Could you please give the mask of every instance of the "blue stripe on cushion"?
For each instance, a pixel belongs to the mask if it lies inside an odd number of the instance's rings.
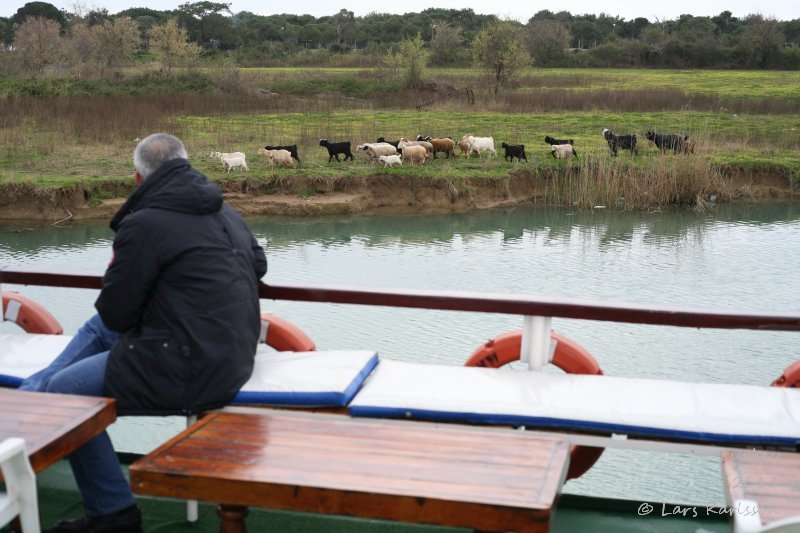
[[[354,417],[415,419],[419,420],[507,426],[529,426],[539,428],[552,428],[593,433],[618,433],[630,436],[667,439],[673,441],[699,442],[738,445],[799,445],[800,440],[792,437],[780,437],[765,435],[743,435],[711,433],[607,423],[577,420],[514,415],[438,411],[389,407],[351,406],[348,413]]]
[[[364,367],[354,378],[348,387],[344,390],[341,406],[345,406],[348,405],[368,377],[379,363],[379,359],[376,352],[366,363]]]
[[[18,388],[24,379],[19,377],[15,376],[0,374],[0,387],[13,388]]]
[[[374,354],[343,391],[300,392],[292,391],[240,391],[232,401],[231,404],[251,404],[289,406],[344,407],[350,402],[371,372],[375,369],[379,361],[378,355]]]

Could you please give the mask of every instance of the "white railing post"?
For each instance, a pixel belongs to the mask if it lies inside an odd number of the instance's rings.
[[[199,515],[199,509],[197,500],[187,500],[186,513],[186,521],[192,523],[197,522]],[[193,425],[198,419],[197,414],[193,415],[186,416],[186,427]]]
[[[523,329],[521,343],[520,361],[528,364],[529,370],[541,370],[545,365],[549,363],[551,352],[551,333],[552,317],[532,316],[524,316]]]

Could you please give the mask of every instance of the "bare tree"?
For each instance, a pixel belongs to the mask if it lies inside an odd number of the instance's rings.
[[[501,85],[513,77],[519,69],[529,66],[533,62],[525,46],[524,29],[518,22],[507,20],[488,24],[476,37],[473,43],[473,56],[476,65],[482,67],[488,71],[493,79],[495,96]]]
[[[532,21],[528,24],[527,39],[528,49],[537,64],[541,66],[551,65],[557,63],[559,59],[563,57],[564,49],[568,48],[572,38],[568,27],[562,22],[555,20],[541,19]]]
[[[152,27],[149,36],[149,46],[151,51],[158,56],[164,69],[168,71],[177,65],[184,65],[197,57],[200,51],[199,47],[188,41],[188,32],[183,28],[179,26],[176,20],[170,19],[166,23]]]
[[[29,74],[34,75],[41,72],[46,66],[54,64],[62,58],[63,39],[60,33],[61,26],[55,20],[38,17],[29,17],[22,23],[15,26],[15,36],[13,44],[14,50],[19,58],[19,63]]]
[[[84,76],[93,77],[105,77],[110,71],[125,65],[131,61],[140,44],[140,35],[136,25],[128,18],[122,17],[101,24],[90,25],[85,22],[76,23],[73,27],[72,36],[68,46],[75,70]]]

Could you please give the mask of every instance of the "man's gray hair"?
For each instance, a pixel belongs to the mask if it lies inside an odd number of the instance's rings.
[[[179,158],[188,159],[187,153],[183,144],[177,137],[164,133],[152,134],[140,141],[135,150],[133,158],[134,162],[134,167],[143,180],[148,178],[157,169],[164,163],[171,160]]]

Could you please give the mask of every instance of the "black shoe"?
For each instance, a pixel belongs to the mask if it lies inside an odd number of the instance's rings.
[[[61,520],[54,523],[51,530],[54,533],[141,533],[141,511],[135,503],[134,505],[111,514],[95,517],[89,517],[85,516],[74,519]]]

